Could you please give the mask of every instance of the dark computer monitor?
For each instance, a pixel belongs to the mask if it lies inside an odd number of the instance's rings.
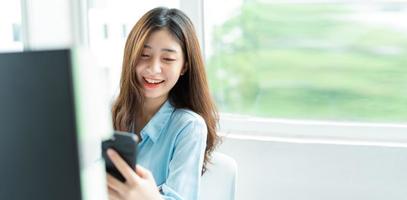
[[[90,52],[84,48],[76,48],[72,50],[59,50],[6,53],[0,54],[0,180],[0,199],[20,200],[21,199],[62,200],[66,199],[99,200],[107,199],[106,176],[104,162],[101,158],[101,141],[111,136],[113,132],[110,111],[106,69],[99,67],[94,63]]]
[[[44,51],[9,53],[0,53],[0,169],[0,199],[19,200],[33,199],[50,200],[81,200],[80,169],[79,165],[77,131],[73,90],[73,84],[71,50],[53,50],[51,51]]]

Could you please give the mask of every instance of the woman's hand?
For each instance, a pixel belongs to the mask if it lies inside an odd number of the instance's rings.
[[[111,149],[107,149],[107,153],[109,157],[120,172],[126,180],[126,183],[121,182],[109,174],[107,174],[108,192],[110,200],[161,200],[163,199],[160,194],[157,187],[151,172],[144,168],[138,165],[136,167],[136,172],[134,172],[128,164],[122,159],[118,153]]]

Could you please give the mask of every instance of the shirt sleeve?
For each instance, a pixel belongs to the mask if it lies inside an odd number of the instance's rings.
[[[173,155],[169,165],[169,174],[166,182],[159,186],[163,198],[169,200],[197,200],[199,195],[200,182],[205,150],[206,146],[207,130],[206,124],[202,118],[199,118],[188,123],[179,134],[175,142]]]

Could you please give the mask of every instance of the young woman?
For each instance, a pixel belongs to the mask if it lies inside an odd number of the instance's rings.
[[[125,47],[121,80],[120,93],[112,109],[114,128],[117,130],[134,132],[141,140],[138,147],[137,167],[135,172],[112,150],[107,151],[109,156],[126,179],[125,183],[120,182],[110,175],[107,176],[109,195],[110,199],[180,199],[193,200],[198,198],[200,179],[218,140],[216,133],[218,117],[214,104],[210,96],[205,73],[204,63],[196,34],[191,21],[184,13],[179,10],[159,7],[151,10],[141,17],[129,34]]]

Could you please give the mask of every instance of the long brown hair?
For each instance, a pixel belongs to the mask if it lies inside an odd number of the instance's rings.
[[[120,88],[120,92],[112,107],[113,125],[116,130],[126,131],[130,131],[132,124],[135,124],[136,116],[141,115],[144,96],[140,84],[137,79],[135,67],[141,55],[145,43],[151,33],[158,30],[165,29],[177,40],[181,47],[184,54],[186,69],[185,74],[181,76],[173,88],[169,91],[169,99],[172,105],[176,108],[187,108],[197,113],[205,120],[208,131],[202,175],[206,170],[206,166],[210,159],[211,155],[219,140],[216,131],[218,120],[218,114],[214,103],[209,92],[205,70],[204,62],[195,30],[191,21],[183,12],[177,9],[170,9],[162,7],[158,7],[151,10],[144,14],[131,31],[127,39],[124,52]]]

